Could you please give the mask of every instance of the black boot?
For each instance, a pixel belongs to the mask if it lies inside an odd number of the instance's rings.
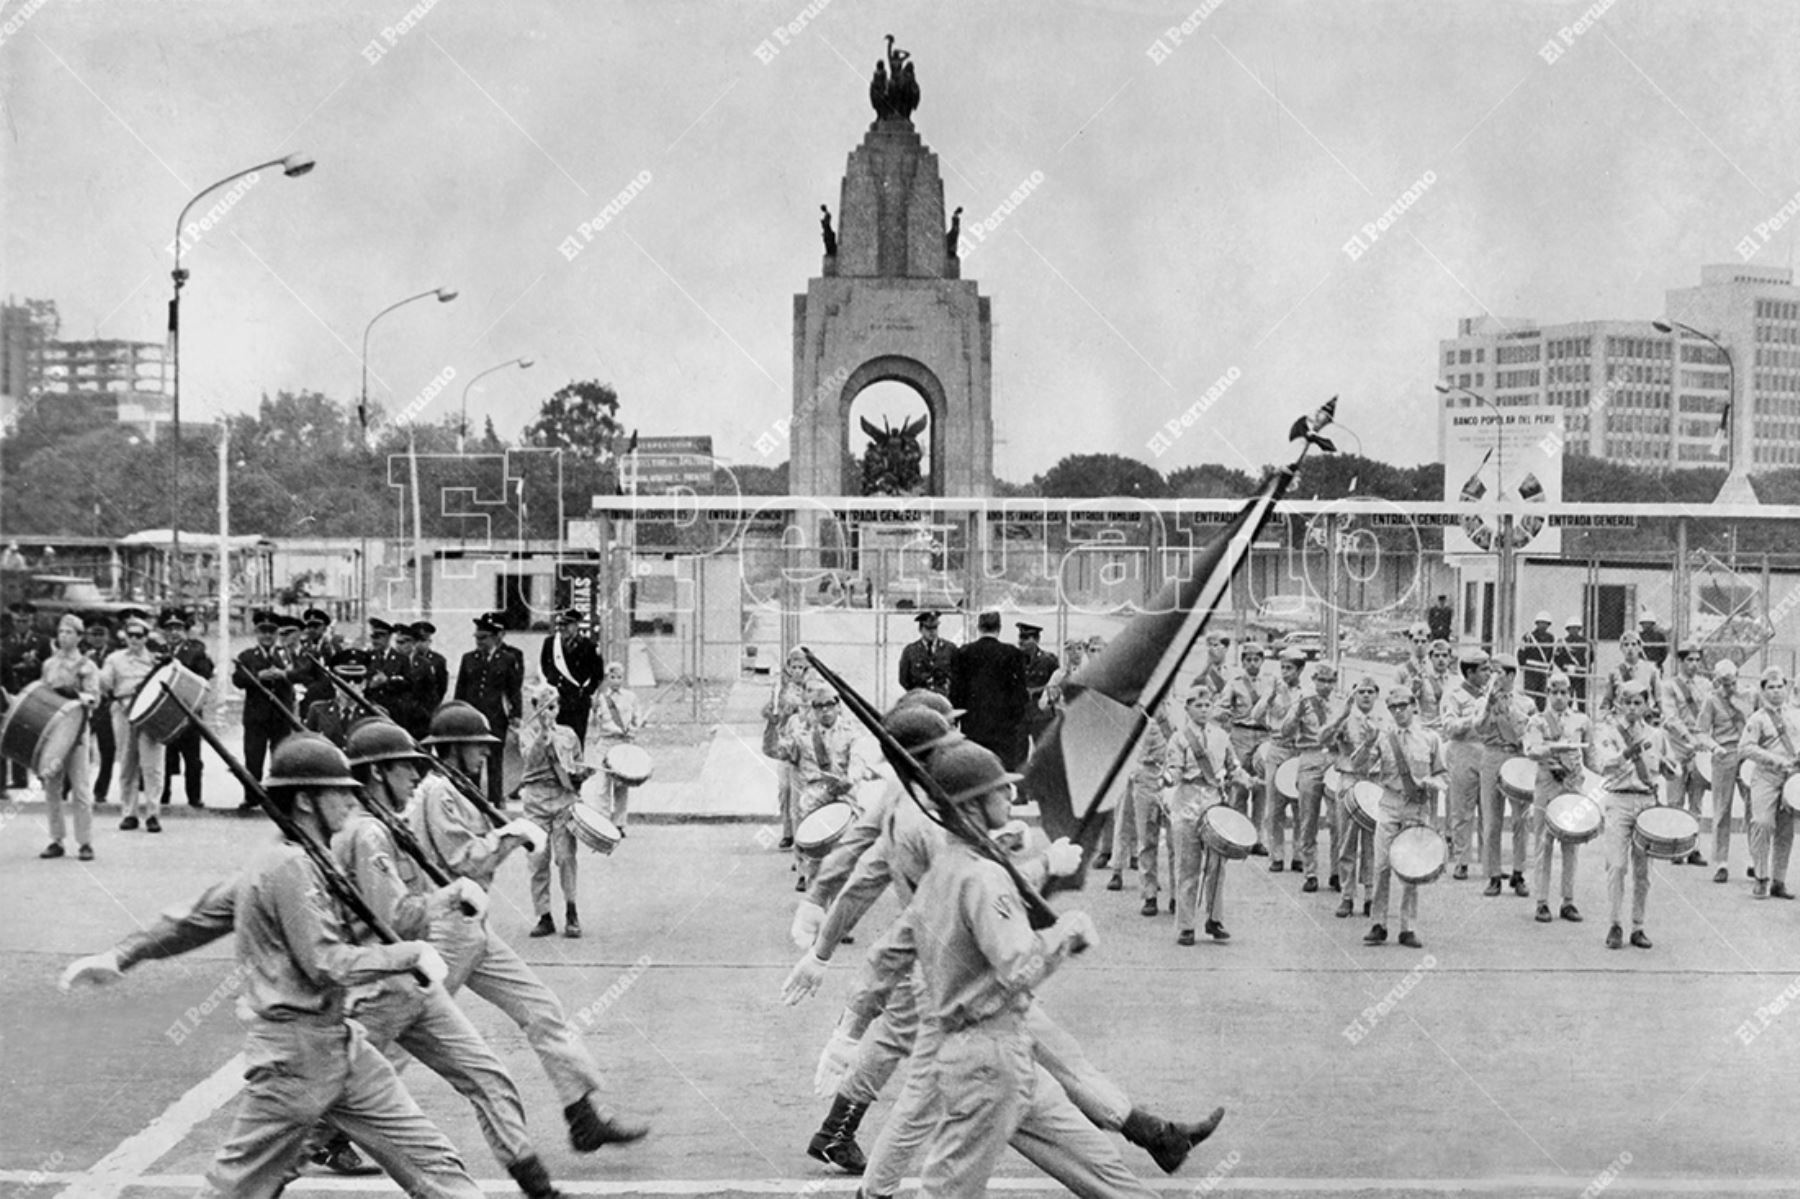
[[[578,912],[575,903],[566,903],[564,937],[571,939],[579,939],[582,935]]]
[[[348,1136],[334,1128],[326,1129],[327,1135],[311,1152],[310,1161],[314,1165],[343,1176],[370,1176],[384,1173],[380,1167],[362,1157]]]
[[[557,1190],[541,1160],[535,1154],[526,1157],[507,1167],[508,1171],[517,1183],[527,1199],[562,1199],[562,1193]]]
[[[855,1140],[855,1133],[869,1105],[848,1100],[840,1094],[834,1097],[830,1111],[819,1129],[809,1141],[807,1152],[810,1157],[833,1165],[850,1174],[861,1175],[866,1167],[866,1159]]]
[[[592,1152],[606,1144],[634,1142],[644,1137],[649,1130],[648,1126],[624,1121],[608,1109],[597,1109],[590,1094],[564,1108],[564,1116],[569,1128],[571,1145],[578,1152]]]
[[[1179,1124],[1133,1108],[1120,1129],[1124,1138],[1147,1151],[1161,1170],[1168,1174],[1174,1173],[1185,1161],[1192,1147],[1210,1136],[1223,1116],[1223,1108],[1217,1109],[1206,1120],[1196,1124]]]

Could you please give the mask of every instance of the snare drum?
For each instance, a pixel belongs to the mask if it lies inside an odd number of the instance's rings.
[[[1506,759],[1501,766],[1498,783],[1501,792],[1516,803],[1528,803],[1533,800],[1539,764],[1531,758],[1517,756]]]
[[[1204,844],[1225,858],[1236,860],[1247,858],[1258,839],[1253,822],[1241,812],[1224,804],[1212,804],[1201,813],[1200,834]]]
[[[570,827],[576,839],[585,846],[603,855],[610,855],[623,838],[621,831],[597,810],[585,802],[578,801],[570,807]]]
[[[1335,766],[1326,767],[1323,777],[1323,783],[1325,794],[1333,800],[1337,800],[1342,796],[1344,779],[1340,770]]]
[[[1782,802],[1790,812],[1800,813],[1800,774],[1789,777],[1783,785],[1781,794]]]
[[[1380,784],[1369,780],[1358,780],[1343,794],[1342,807],[1352,822],[1367,833],[1375,833],[1378,824],[1381,800],[1384,792]]]
[[[1277,793],[1285,799],[1298,800],[1298,786],[1299,758],[1295,756],[1286,760],[1277,769],[1275,775],[1275,785]]]
[[[206,689],[206,681],[177,661],[171,661],[151,674],[139,689],[128,710],[128,721],[137,733],[165,745],[174,742],[188,727],[189,717],[167,692],[172,692],[191,709],[198,709]]]
[[[1690,769],[1693,773],[1697,775],[1704,789],[1711,790],[1714,759],[1712,752],[1708,750],[1700,750],[1695,753]]]
[[[1422,885],[1435,881],[1444,871],[1447,859],[1447,850],[1442,836],[1423,825],[1414,825],[1403,830],[1394,837],[1389,847],[1389,865],[1396,877],[1409,884]]]
[[[590,805],[598,811],[610,810],[611,804],[611,778],[603,772],[589,775],[579,787],[579,801]]]
[[[85,714],[80,700],[64,696],[39,680],[29,685],[16,697],[0,722],[0,756],[26,767],[42,777],[61,764],[82,734]]]
[[[603,770],[618,779],[624,787],[634,787],[642,784],[650,778],[653,772],[653,762],[648,752],[635,744],[621,743],[608,748],[603,759]]]
[[[1699,836],[1698,820],[1684,809],[1666,805],[1651,805],[1637,814],[1633,836],[1635,846],[1649,856],[1669,860],[1683,858],[1696,849]]]
[[[849,802],[833,801],[825,804],[803,819],[795,829],[794,844],[801,853],[811,858],[824,858],[856,818],[856,810]]]
[[[1546,828],[1555,839],[1566,845],[1582,844],[1592,840],[1600,834],[1604,823],[1602,807],[1596,799],[1587,794],[1569,793],[1558,796],[1549,802],[1545,809]]]

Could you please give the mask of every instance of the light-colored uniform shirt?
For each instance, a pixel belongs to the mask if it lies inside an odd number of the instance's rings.
[[[1483,705],[1482,715],[1477,725],[1477,737],[1485,747],[1517,753],[1521,751],[1527,723],[1536,710],[1531,700],[1516,689],[1502,693],[1498,693]]]
[[[1695,750],[1702,747],[1697,743],[1697,732],[1700,722],[1700,710],[1710,696],[1711,688],[1707,680],[1697,675],[1691,678],[1676,674],[1663,679],[1661,685],[1662,728],[1672,754],[1683,760],[1691,758]]]
[[[1446,689],[1442,695],[1438,727],[1446,742],[1480,742],[1480,726],[1486,713],[1486,694],[1482,691],[1471,691],[1466,681],[1459,681],[1458,685]]]
[[[615,692],[603,687],[593,699],[591,727],[599,737],[612,741],[630,740],[642,725],[644,718],[639,702],[633,693],[623,688]]]
[[[1653,726],[1641,722],[1635,730],[1627,729],[1621,720],[1609,719],[1598,723],[1594,732],[1594,766],[1604,779],[1604,789],[1611,792],[1655,794],[1660,787],[1659,776],[1662,762],[1667,753],[1663,735]],[[1635,763],[1625,754],[1634,745],[1643,745]]]
[[[359,808],[352,812],[341,829],[332,837],[331,850],[334,859],[380,921],[402,939],[424,939],[429,931],[432,915],[428,898],[429,883],[415,862],[399,851],[390,832],[377,817]]]
[[[1356,751],[1368,740],[1372,731],[1378,734],[1391,726],[1387,717],[1378,707],[1366,712],[1352,705],[1329,748],[1336,754],[1334,764],[1341,773],[1347,775],[1359,774],[1355,762]]]
[[[1607,674],[1602,709],[1609,711],[1614,707],[1618,688],[1628,681],[1641,681],[1648,684],[1648,700],[1647,717],[1655,714],[1661,699],[1661,676],[1656,666],[1646,658],[1641,658],[1629,668],[1623,661]]]
[[[1591,746],[1591,723],[1586,715],[1572,708],[1559,713],[1547,706],[1543,712],[1534,714],[1527,722],[1523,745],[1523,753],[1545,765],[1554,764],[1562,769],[1564,782],[1579,781],[1583,773],[1586,748]],[[1577,748],[1554,750],[1548,748],[1552,743],[1577,743]]]
[[[53,689],[65,694],[76,695],[93,702],[98,699],[101,674],[93,661],[78,647],[71,650],[56,650],[42,663],[41,680]]]
[[[1754,710],[1754,704],[1735,688],[1728,697],[1714,687],[1701,706],[1694,730],[1696,742],[1700,748],[1716,751],[1728,751],[1737,748],[1746,723]]]
[[[1416,721],[1403,730],[1396,728],[1384,729],[1374,741],[1365,743],[1356,755],[1355,762],[1359,773],[1378,782],[1387,794],[1416,805],[1423,805],[1428,796],[1425,785],[1433,780],[1442,786],[1448,774],[1442,738],[1436,731],[1422,728]],[[1403,760],[1417,791],[1408,801],[1405,776],[1401,767]]]
[[[1344,710],[1344,704],[1335,694],[1328,699],[1322,698],[1315,693],[1297,699],[1284,716],[1280,732],[1292,747],[1302,752],[1324,748],[1323,733],[1326,727],[1335,722]]]
[[[129,705],[145,681],[157,668],[157,660],[147,647],[128,647],[113,651],[106,658],[99,673],[99,693],[124,705]]]
[[[1198,810],[1222,800],[1222,785],[1232,781],[1241,781],[1244,771],[1231,747],[1228,734],[1210,722],[1198,726],[1190,720],[1183,722],[1182,728],[1170,736],[1164,754],[1163,785],[1174,788],[1173,805],[1176,809]]]
[[[1796,758],[1800,756],[1800,712],[1784,705],[1778,712],[1760,705],[1746,722],[1739,745],[1740,755],[1758,762],[1758,770],[1766,780],[1781,781]]]
[[[902,906],[910,905],[920,884],[948,841],[948,834],[909,797],[901,794],[889,805],[880,833],[866,853],[857,860],[849,878],[831,903],[814,947],[826,958],[875,903],[888,886],[892,885]]]
[[[1223,701],[1219,706],[1228,723],[1260,729],[1268,727],[1261,714],[1256,712],[1257,705],[1272,691],[1272,681],[1268,675],[1261,673],[1254,679],[1240,669],[1227,682],[1223,692]]]
[[[453,876],[468,877],[488,889],[501,862],[499,833],[477,807],[472,803],[443,775],[433,772],[420,781],[406,815],[417,841],[445,872]]]
[[[1292,751],[1295,747],[1287,730],[1287,717],[1298,695],[1298,685],[1288,687],[1278,677],[1271,685],[1257,709],[1253,709],[1251,721],[1267,726],[1271,731],[1270,742],[1279,748]]]

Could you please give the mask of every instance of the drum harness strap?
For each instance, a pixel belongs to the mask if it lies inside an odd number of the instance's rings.
[[[1205,737],[1197,734],[1191,722],[1183,731],[1195,753],[1202,769],[1202,784],[1219,791],[1218,772],[1205,745]]]
[[[602,692],[601,696],[615,725],[620,729],[623,739],[628,741],[632,739],[632,730],[626,727],[619,710],[610,692]]]
[[[1795,749],[1787,729],[1787,720],[1784,712],[1779,711],[1771,713],[1775,727],[1783,747],[1790,761],[1794,760],[1797,756]]]
[[[1397,766],[1397,770],[1401,780],[1403,795],[1408,804],[1420,802],[1420,787],[1412,773],[1398,729],[1390,729],[1389,735]]]

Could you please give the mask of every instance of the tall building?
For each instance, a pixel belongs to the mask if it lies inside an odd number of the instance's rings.
[[[59,325],[54,302],[26,300],[22,304],[8,301],[0,310],[0,426],[10,433],[28,405],[72,431],[112,422],[128,425],[151,437],[172,417],[170,364],[164,343],[113,339],[57,340]]]
[[[1731,466],[1732,477],[1721,499],[1748,499],[1747,472],[1800,465],[1800,292],[1787,268],[1704,265],[1699,286],[1667,291],[1662,332],[1653,320],[1599,320],[1547,326],[1522,318],[1477,317],[1459,320],[1457,336],[1440,342],[1437,376],[1444,385],[1467,388],[1497,406],[1550,405],[1565,410],[1566,450],[1633,465],[1671,469]],[[1445,411],[1477,405],[1469,396],[1444,395],[1439,426],[1440,457],[1446,443]],[[1678,324],[1715,338],[1728,354]]]

